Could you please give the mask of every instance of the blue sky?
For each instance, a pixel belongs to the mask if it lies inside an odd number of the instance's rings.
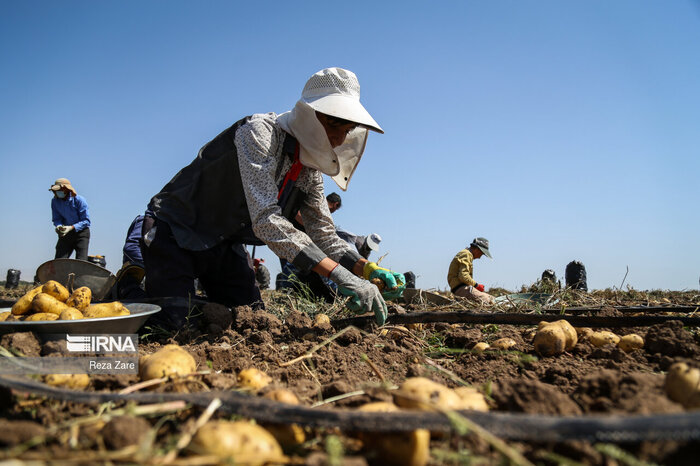
[[[0,235],[0,274],[17,267],[29,281],[40,264],[53,258],[56,238],[51,222],[49,185],[58,177],[68,177],[89,203],[93,225],[89,254],[103,254],[113,273],[121,266],[121,248],[130,222],[170,178],[195,157],[200,147],[240,117],[253,113],[291,110],[309,76],[323,67],[340,66],[356,72],[362,87],[362,102],[387,133],[370,135],[365,155],[335,216],[337,224],[358,234],[380,233],[384,266],[418,274],[418,287],[446,289],[446,272],[451,258],[477,235],[489,238],[494,258],[476,261],[475,276],[480,283],[514,289],[533,282],[549,267],[563,279],[566,263],[579,259],[587,268],[589,288],[619,287],[629,267],[624,284],[639,289],[697,289],[700,276],[700,187],[700,1],[590,1],[395,2],[53,1],[0,1],[0,182],[4,189]],[[280,264],[267,248],[256,249],[275,276]],[[326,191],[340,191],[330,179]]]

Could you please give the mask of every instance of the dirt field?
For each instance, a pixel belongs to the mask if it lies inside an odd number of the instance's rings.
[[[270,375],[272,383],[251,396],[260,396],[274,388],[288,388],[299,398],[302,407],[348,411],[372,401],[392,401],[395,389],[410,377],[425,377],[449,387],[472,385],[485,395],[491,412],[581,418],[604,415],[628,417],[687,413],[682,405],[669,399],[664,389],[666,372],[675,361],[700,366],[700,337],[696,328],[673,320],[648,326],[608,328],[620,336],[635,333],[644,338],[644,348],[628,353],[613,345],[595,347],[583,337],[572,350],[554,357],[541,357],[532,348],[536,325],[479,324],[436,322],[379,328],[372,325],[346,328],[313,322],[316,314],[328,314],[332,320],[347,316],[339,302],[331,306],[276,292],[265,292],[267,312],[238,307],[231,315],[218,305],[205,305],[193,326],[170,336],[153,328],[144,328],[139,353],[150,354],[169,342],[179,344],[195,357],[199,374],[189,379],[164,382],[146,393],[206,393],[237,390],[237,373],[252,366]],[[0,442],[5,448],[0,458],[94,464],[123,463],[217,464],[224,460],[198,455],[176,446],[184,433],[191,432],[205,407],[190,403],[173,411],[140,412],[133,404],[71,402],[0,387]],[[432,432],[429,464],[607,464],[696,464],[700,442],[677,439],[634,441],[570,440],[542,441],[551,427],[544,424],[526,441],[497,430],[485,433],[451,417],[450,432]],[[562,293],[551,311],[528,303],[508,308],[482,309],[478,312],[534,314],[584,306],[592,309],[582,315],[617,317],[651,314],[619,310],[624,306],[669,307],[653,315],[673,316],[673,306],[700,307],[700,296],[692,292],[648,293],[610,290],[591,293]],[[299,419],[305,440],[284,446],[285,461],[294,464],[389,464],[389,460],[364,437],[341,423],[340,427],[305,425]],[[60,345],[42,342],[31,333],[2,335],[1,346],[17,354],[36,356],[60,352]],[[139,383],[138,375],[106,376],[92,376],[87,391],[115,393]],[[419,312],[451,313],[473,308],[464,300],[450,305],[390,304],[390,315],[408,315]],[[492,343],[501,338],[511,338],[515,345],[506,350],[474,351],[478,342]],[[223,407],[213,413],[212,419],[241,419]],[[12,299],[18,292],[4,292],[3,298]],[[678,316],[693,315],[686,310]]]

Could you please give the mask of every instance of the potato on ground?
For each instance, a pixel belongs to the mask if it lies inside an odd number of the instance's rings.
[[[284,448],[290,448],[301,444],[306,440],[305,433],[302,427],[296,424],[263,424],[263,427],[269,431],[281,445]],[[265,393],[262,397],[275,401],[295,405],[299,405],[299,399],[293,392],[287,389],[275,389]]]
[[[79,311],[83,311],[90,305],[92,297],[92,293],[89,287],[80,287],[73,291],[69,298],[66,300],[66,304],[79,310]]]
[[[32,309],[37,313],[50,313],[59,316],[64,311],[71,308],[63,302],[57,299],[53,295],[42,292],[37,294],[32,301]]]
[[[286,389],[275,389],[267,392],[263,395],[263,399],[264,398],[279,402],[284,403],[295,405],[299,405],[300,403],[298,398],[295,393],[290,390]]]
[[[266,373],[255,368],[249,368],[241,371],[237,376],[238,386],[246,390],[253,391],[257,391],[269,385],[272,381],[271,377],[266,374]]]
[[[35,313],[27,316],[22,320],[27,321],[53,321],[59,319],[59,315],[52,313],[39,312],[41,313]]]
[[[23,315],[27,313],[31,310],[32,302],[34,298],[37,294],[41,293],[43,285],[41,285],[34,288],[21,297],[11,308],[11,313],[14,315]]]
[[[422,466],[426,464],[430,458],[429,446],[430,442],[430,432],[425,429],[420,429],[405,433],[362,433],[359,437],[366,449],[372,451],[381,464]],[[394,404],[387,402],[374,402],[360,406],[358,410],[364,412],[398,412],[399,408]]]
[[[620,340],[616,345],[625,352],[629,352],[640,349],[644,347],[644,339],[640,336],[636,334],[629,334],[620,338]]]
[[[516,342],[514,339],[506,337],[507,338],[502,338],[492,342],[490,346],[497,350],[506,351],[515,346]]]
[[[120,301],[113,301],[115,302],[93,304],[89,305],[83,312],[84,318],[97,318],[116,317],[130,315],[129,311]]]
[[[451,410],[460,409],[462,402],[461,398],[452,390],[445,386],[426,378],[420,377],[413,377],[405,380],[398,390],[393,393],[395,403],[402,408],[424,410],[432,410],[436,409]]]
[[[5,311],[1,313],[0,314],[0,322],[5,321],[12,315],[11,311]]]
[[[58,282],[54,280],[48,280],[43,286],[41,292],[48,294],[60,301],[65,302],[69,298],[70,294],[67,288]]]
[[[578,338],[575,330],[567,320],[560,320],[553,322],[540,322],[533,343],[536,352],[543,356],[552,356],[560,354],[573,348],[578,343]]]
[[[84,319],[82,312],[75,308],[69,307],[70,308],[63,310],[59,316],[59,320],[75,320]]]
[[[612,332],[606,331],[598,331],[593,333],[589,336],[589,340],[592,345],[596,347],[602,347],[608,345],[616,345],[620,342],[620,337]]]
[[[471,350],[477,353],[483,353],[485,350],[490,348],[489,344],[485,342],[477,342]]]
[[[90,380],[88,374],[50,374],[44,376],[44,383],[51,386],[74,389],[85,389],[89,384]]]
[[[192,452],[201,455],[212,455],[224,459],[229,459],[237,464],[256,465],[262,465],[266,463],[283,462],[284,460],[282,449],[276,439],[265,429],[257,425],[242,421],[235,422],[220,420],[208,422],[197,431],[188,448]]]
[[[669,368],[665,382],[665,389],[666,393],[670,399],[679,403],[688,408],[698,408],[700,405],[695,403],[700,401],[700,369],[691,367],[684,362],[675,363]]]
[[[473,387],[462,386],[454,389],[454,392],[458,395],[461,400],[461,403],[459,409],[463,410],[488,411],[489,407],[483,394]]]
[[[192,355],[178,345],[168,344],[153,354],[142,356],[139,360],[139,376],[142,381],[165,377],[182,376],[190,374],[196,371],[196,363]]]

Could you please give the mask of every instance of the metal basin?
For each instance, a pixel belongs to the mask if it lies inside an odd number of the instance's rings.
[[[90,288],[92,295],[92,300],[97,301],[102,300],[110,291],[116,281],[116,277],[108,270],[92,263],[85,261],[73,259],[56,259],[46,262],[38,267],[36,274],[40,282],[44,283],[50,280],[54,280],[67,287],[68,286],[70,274],[74,274],[73,288],[78,288],[84,286]]]
[[[161,307],[154,304],[132,303],[125,305],[132,314],[125,316],[72,320],[38,321],[26,322],[22,321],[0,322],[0,334],[19,332],[34,332],[47,339],[51,339],[50,335],[57,335],[64,338],[66,333],[77,334],[132,334],[137,332],[150,316],[160,311]],[[10,311],[12,308],[0,308],[0,312]]]

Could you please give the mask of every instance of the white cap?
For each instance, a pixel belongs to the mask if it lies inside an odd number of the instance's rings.
[[[372,233],[366,237],[366,243],[368,247],[372,250],[377,251],[379,248],[379,244],[382,240],[380,236],[376,233]]]
[[[307,82],[302,93],[301,100],[307,103],[315,110],[324,114],[351,121],[380,133],[385,133],[363,106],[360,102],[360,86],[356,75],[351,71],[336,67],[324,69],[314,74]]]

